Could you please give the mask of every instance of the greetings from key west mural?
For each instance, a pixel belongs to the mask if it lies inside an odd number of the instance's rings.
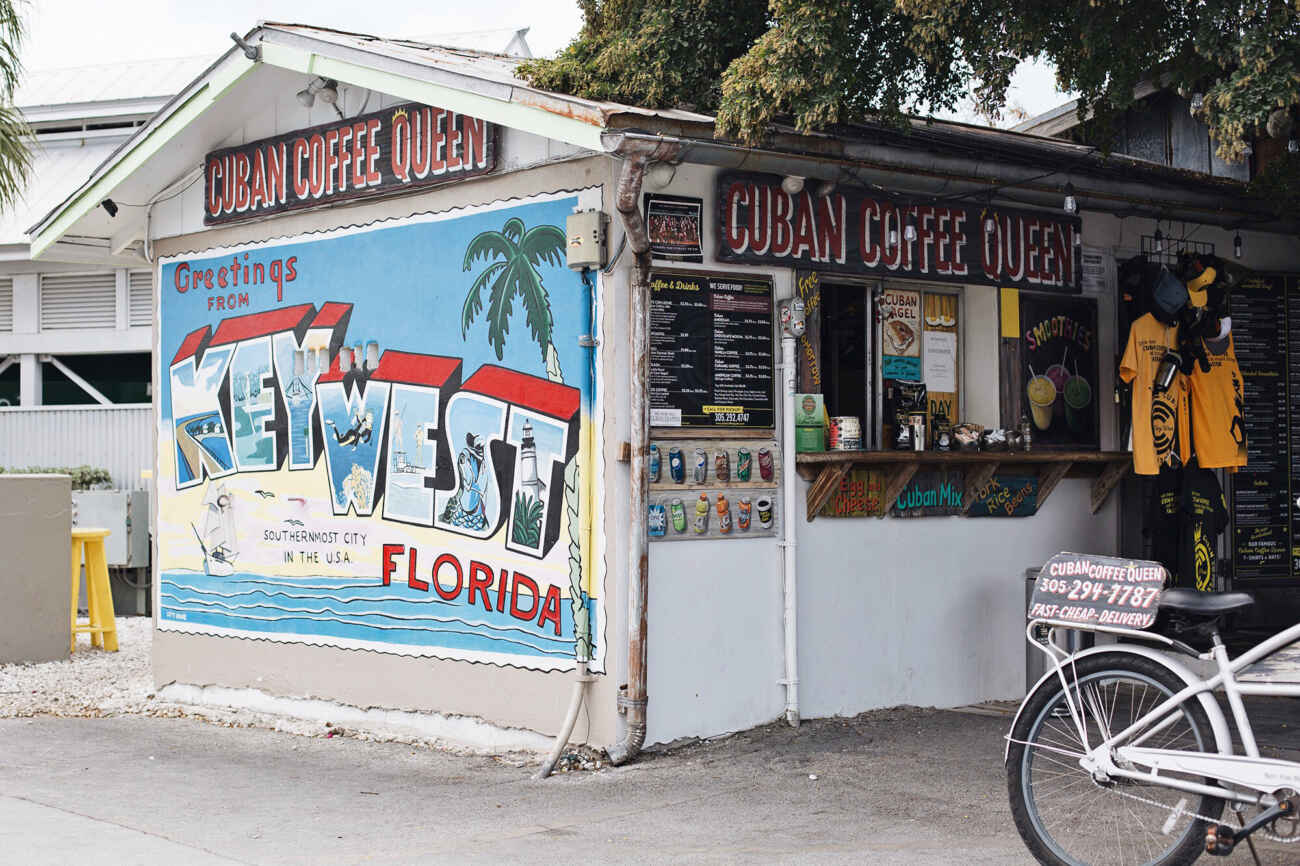
[[[156,599],[160,629],[441,657],[549,670],[571,668],[576,654],[602,664],[600,582],[590,539],[599,535],[588,516],[593,359],[578,337],[592,333],[592,290],[565,263],[564,219],[576,206],[599,207],[599,190],[537,197],[169,258],[160,261],[158,522],[159,576]]]

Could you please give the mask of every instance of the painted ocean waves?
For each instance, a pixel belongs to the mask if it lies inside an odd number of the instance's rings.
[[[400,584],[384,586],[381,582],[319,576],[290,578],[242,573],[226,576],[212,576],[190,571],[164,571],[160,580],[160,618],[169,622],[247,634],[252,637],[263,635],[282,641],[299,637],[306,643],[354,642],[391,652],[394,646],[407,647],[410,654],[440,656],[439,650],[562,659],[572,658],[574,636],[571,607],[566,601],[561,607],[560,635],[523,626],[507,611],[488,610],[482,605],[469,606],[462,600],[447,601],[437,596],[411,598]],[[489,603],[496,600],[495,588],[488,593]]]

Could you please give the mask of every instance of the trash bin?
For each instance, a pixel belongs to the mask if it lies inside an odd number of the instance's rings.
[[[1026,679],[1026,694],[1048,670],[1049,660],[1043,650],[1033,645],[1027,640],[1025,645],[1026,653],[1025,667]],[[1093,645],[1093,635],[1089,632],[1056,627],[1056,645],[1071,653]],[[1040,568],[1034,567],[1025,570],[1025,609],[1027,615],[1033,594],[1036,581]],[[1046,640],[1050,626],[1038,625],[1034,634],[1035,639]]]

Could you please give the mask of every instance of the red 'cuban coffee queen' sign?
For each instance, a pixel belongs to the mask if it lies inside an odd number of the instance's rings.
[[[206,155],[204,168],[205,224],[213,225],[329,203],[422,188],[492,171],[495,163],[496,127],[489,122],[437,107],[410,103],[216,151]]]
[[[807,269],[894,276],[1076,293],[1080,286],[1076,241],[1082,228],[1079,218],[1050,213],[994,207],[962,200],[928,200],[887,197],[868,190],[838,187],[826,195],[818,195],[812,183],[795,195],[783,191],[780,176],[742,173],[721,173],[716,191],[720,210],[718,259],[727,262],[795,266]],[[905,229],[910,218],[917,237],[907,241]]]

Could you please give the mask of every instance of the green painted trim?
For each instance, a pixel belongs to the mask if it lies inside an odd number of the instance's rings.
[[[602,127],[533,107],[513,103],[332,58],[286,46],[262,42],[263,62],[286,69],[331,78],[405,99],[434,105],[495,123],[603,153],[600,138]]]
[[[256,64],[241,55],[233,55],[228,63],[214,72],[212,77],[162,122],[133,145],[100,178],[82,187],[57,215],[31,238],[31,257],[38,258],[106,197],[193,121],[208,109],[231,87],[240,81]]]

